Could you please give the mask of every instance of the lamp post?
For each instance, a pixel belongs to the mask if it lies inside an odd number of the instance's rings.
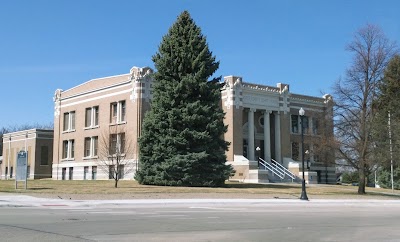
[[[260,147],[256,147],[257,159],[257,163],[259,168],[260,158],[260,149],[261,151]]]
[[[308,200],[307,194],[306,191],[305,181],[304,164],[304,142],[303,125],[303,117],[305,113],[304,109],[302,108],[300,108],[299,113],[300,117],[300,121],[301,125],[300,124],[301,132],[301,136],[302,152],[301,158],[302,156],[302,190],[300,199],[303,200]]]

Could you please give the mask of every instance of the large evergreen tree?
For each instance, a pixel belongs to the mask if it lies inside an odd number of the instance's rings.
[[[226,160],[225,152],[229,144],[222,138],[227,129],[223,122],[224,114],[220,106],[220,78],[210,78],[219,66],[208,46],[206,39],[202,34],[200,28],[196,25],[188,12],[184,11],[169,30],[168,34],[164,36],[158,51],[153,57],[156,69],[151,109],[144,118],[142,133],[140,139],[140,166],[135,178],[142,184],[189,186],[222,186],[224,182],[233,172],[232,167],[225,164]]]
[[[376,157],[381,161],[381,165],[379,171],[383,173],[380,177],[385,179],[380,179],[380,185],[384,187],[391,187],[391,181],[389,178],[389,184],[381,183],[387,181],[385,174],[390,174],[391,166],[391,161],[394,161],[394,169],[399,168],[399,162],[395,162],[400,160],[400,112],[399,108],[400,104],[400,55],[395,55],[390,61],[385,70],[384,76],[379,85],[378,97],[375,103],[376,109],[376,121],[374,124],[374,134]],[[388,123],[390,113],[390,128]],[[389,127],[391,135],[389,136]],[[392,144],[390,148],[390,140]]]

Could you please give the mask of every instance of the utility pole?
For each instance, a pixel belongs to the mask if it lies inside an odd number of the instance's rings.
[[[389,146],[390,151],[390,155],[391,169],[391,183],[392,193],[394,193],[394,185],[393,168],[393,152],[392,143],[391,126],[391,114],[389,110],[388,115],[388,121],[389,137],[389,142],[390,148]]]

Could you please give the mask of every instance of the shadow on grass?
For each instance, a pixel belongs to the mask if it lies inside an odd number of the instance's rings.
[[[25,190],[24,188],[20,187],[18,189],[12,188],[13,189],[0,190],[0,192],[7,193],[25,192],[34,191],[47,191],[54,190],[54,188],[48,188],[42,187],[36,188],[38,187],[34,188],[29,188],[29,187]]]
[[[297,186],[290,185],[286,185],[278,184],[280,185],[274,184],[252,184],[236,183],[238,184],[233,183],[229,183],[225,185],[225,188],[237,188],[241,189],[254,188],[267,188],[286,189],[291,189],[297,187]]]
[[[42,190],[54,190],[54,188],[39,187],[33,188],[29,188],[29,186],[27,190],[39,190],[37,191]]]
[[[400,194],[392,194],[388,193],[374,192],[367,192],[366,195],[369,196],[383,197],[387,197],[400,199]]]

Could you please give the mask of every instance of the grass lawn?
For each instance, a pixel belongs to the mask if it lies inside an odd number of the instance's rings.
[[[16,193],[37,196],[41,196],[46,195],[50,197],[70,195],[76,195],[74,197],[82,197],[86,199],[97,196],[109,199],[124,197],[123,198],[208,198],[297,198],[301,195],[301,184],[248,184],[229,182],[226,183],[226,187],[220,188],[186,187],[154,186],[141,185],[134,181],[119,181],[118,188],[114,188],[114,180],[88,180],[84,181],[80,180],[65,181],[45,180],[28,180],[28,190],[21,189],[15,190],[15,181],[11,180],[0,180],[0,192],[5,193]],[[324,185],[307,185],[307,193],[309,198],[327,198],[332,199],[336,198],[357,199],[400,199],[400,191],[396,190],[393,192],[389,189],[366,188],[367,195],[357,195],[357,186],[333,185]],[[24,188],[24,183],[19,181],[18,186]]]

